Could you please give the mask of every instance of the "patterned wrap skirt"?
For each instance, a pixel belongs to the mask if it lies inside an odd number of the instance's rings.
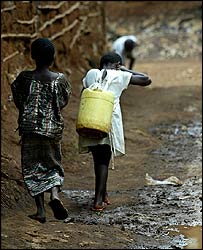
[[[43,192],[50,192],[50,189],[55,186],[59,186],[59,191],[61,191],[61,187],[64,181],[64,171],[63,167],[61,163],[61,145],[60,140],[57,140],[36,134],[28,134],[22,136],[21,158],[22,170],[23,178],[27,188],[31,196],[35,196]]]

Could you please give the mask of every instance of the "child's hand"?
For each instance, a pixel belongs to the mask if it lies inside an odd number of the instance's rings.
[[[143,86],[147,86],[151,84],[152,82],[152,80],[147,76],[137,75],[133,75],[130,80],[130,84]]]
[[[119,69],[124,71],[128,70],[127,69],[125,66],[121,65],[120,65]]]

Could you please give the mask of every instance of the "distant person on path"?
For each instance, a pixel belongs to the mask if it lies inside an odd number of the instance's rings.
[[[29,217],[42,223],[46,222],[46,214],[44,204],[44,192],[50,192],[50,200],[49,205],[53,211],[55,218],[59,220],[67,219],[68,215],[67,210],[63,205],[59,198],[59,194],[64,181],[64,170],[61,161],[61,140],[64,127],[64,123],[61,111],[68,103],[71,92],[71,85],[63,73],[53,72],[48,69],[54,61],[55,48],[51,41],[46,38],[37,38],[31,45],[31,55],[33,60],[35,60],[36,68],[30,71],[22,71],[11,85],[14,102],[19,111],[18,122],[19,135],[21,136],[21,159],[23,179],[30,194],[35,200],[37,211],[35,214],[29,215]]]
[[[126,63],[126,59],[129,59],[129,63],[128,68],[131,69],[132,69],[136,61],[136,48],[138,45],[136,36],[132,35],[125,35],[127,36],[122,36],[118,38],[112,43],[113,51],[120,55],[122,59],[122,64],[127,67]]]
[[[120,97],[123,91],[127,88],[129,84],[142,86],[146,86],[151,84],[151,79],[145,74],[129,70],[125,66],[121,66],[121,57],[117,53],[111,52],[106,54],[101,58],[100,63],[100,69],[92,69],[88,71],[86,75],[83,79],[83,88],[87,88],[96,84],[101,80],[101,88],[104,88],[107,82],[110,82],[108,86],[107,90],[113,93],[114,97],[114,106],[111,126],[111,130],[108,136],[102,139],[92,139],[85,136],[79,136],[79,153],[86,153],[91,152],[93,157],[94,162],[95,180],[95,192],[94,203],[92,209],[94,211],[102,211],[110,202],[108,198],[107,190],[107,186],[108,170],[110,161],[112,156],[121,156],[125,154],[125,146],[123,129],[122,116],[120,104]]]

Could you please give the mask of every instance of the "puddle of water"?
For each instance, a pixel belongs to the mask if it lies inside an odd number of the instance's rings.
[[[182,248],[185,249],[202,249],[202,226],[177,226],[176,229],[172,228],[170,229],[168,228],[170,236],[171,235],[178,235],[183,234],[187,240],[187,245]]]

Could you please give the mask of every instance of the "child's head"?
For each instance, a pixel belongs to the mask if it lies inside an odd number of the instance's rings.
[[[34,59],[35,60],[37,65],[45,66],[49,66],[53,63],[55,50],[54,47],[54,46],[50,40],[46,38],[37,38],[31,45],[31,53],[32,59]]]
[[[100,64],[100,70],[104,68],[110,68],[108,67],[113,68],[111,67],[115,68],[114,67],[116,68],[117,65],[122,64],[122,59],[119,54],[118,54],[114,52],[110,52],[108,53],[107,53],[101,57]]]
[[[134,48],[136,45],[136,44],[133,40],[129,39],[127,39],[124,44],[124,47],[126,52],[131,52]]]

